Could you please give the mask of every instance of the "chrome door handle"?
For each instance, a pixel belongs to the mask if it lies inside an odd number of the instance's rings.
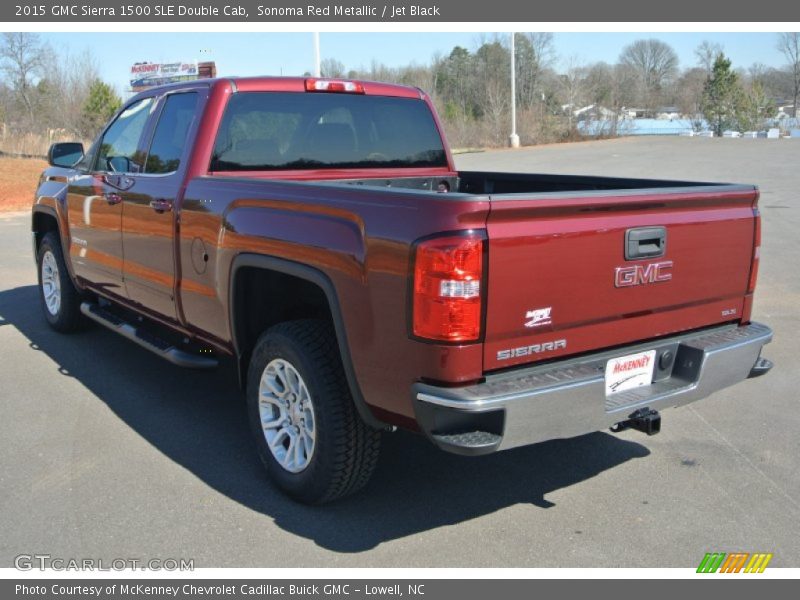
[[[104,198],[109,205],[115,205],[120,203],[124,200],[121,195],[113,192],[104,194]]]
[[[161,199],[157,199],[150,201],[149,206],[156,212],[160,214],[171,211],[173,207],[173,204],[171,200]]]

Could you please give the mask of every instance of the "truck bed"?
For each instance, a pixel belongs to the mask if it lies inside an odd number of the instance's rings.
[[[360,240],[351,239],[348,247],[365,249],[375,240],[393,236],[403,244],[393,248],[398,293],[405,286],[415,238],[432,229],[431,224],[414,222],[415,214],[436,215],[440,207],[452,217],[434,228],[445,230],[465,227],[485,227],[488,237],[482,373],[749,318],[748,284],[756,231],[755,204],[758,193],[753,186],[679,181],[510,173],[460,172],[455,176],[345,178],[290,182],[274,176],[212,177],[202,178],[243,197],[250,206],[260,198],[281,202],[282,215],[296,202],[307,219],[312,204],[324,213],[335,207],[356,219],[366,217]],[[625,259],[626,232],[650,227],[663,228],[664,248],[655,256]],[[485,203],[490,208],[485,216],[462,219],[459,214]],[[381,321],[397,320],[397,315],[373,315],[378,322],[364,325],[370,332],[382,330]],[[270,236],[270,224],[288,218],[276,215],[258,226],[259,236]],[[664,266],[664,281],[637,281],[654,274],[654,264]],[[396,217],[387,228],[385,211],[377,209],[383,201]],[[369,265],[364,265],[364,277],[383,279],[387,274],[370,272]],[[615,278],[621,269],[633,285],[621,285]],[[547,316],[534,323],[529,313]],[[326,230],[316,223],[317,237]],[[230,207],[242,203],[230,196]],[[286,231],[274,232],[277,238],[285,237]],[[436,193],[444,187],[458,191]],[[304,234],[305,245],[314,241]]]

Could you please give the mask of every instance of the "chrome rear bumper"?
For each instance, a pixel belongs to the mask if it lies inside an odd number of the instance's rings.
[[[744,326],[728,325],[553,363],[491,375],[482,383],[460,388],[444,388],[420,383],[415,385],[412,392],[418,422],[430,439],[443,449],[462,454],[482,454],[552,439],[572,437],[600,430],[626,420],[642,407],[657,410],[693,402],[750,377],[762,374],[772,366],[769,361],[760,358],[761,348],[772,340],[772,330],[764,324],[752,323]],[[605,396],[605,363],[612,358],[652,349],[656,350],[657,364],[652,385]],[[675,358],[663,368],[657,361],[667,351]]]

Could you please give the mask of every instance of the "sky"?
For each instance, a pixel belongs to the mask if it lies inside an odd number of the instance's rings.
[[[59,54],[78,54],[88,48],[97,60],[101,77],[122,92],[126,90],[131,65],[137,62],[162,62],[215,60],[220,76],[275,75],[300,75],[313,69],[313,37],[311,33],[41,33],[41,38],[51,44]],[[719,43],[735,67],[747,67],[756,62],[779,68],[785,61],[776,47],[777,33],[739,33],[702,32],[680,33],[570,33],[558,32],[553,34],[558,68],[571,63],[579,64],[600,61],[615,62],[624,46],[638,39],[654,37],[670,44],[678,55],[681,67],[696,66],[694,50],[704,40]],[[454,46],[460,45],[474,51],[484,39],[491,39],[494,33],[455,32],[341,33],[320,33],[321,58],[336,58],[348,68],[368,67],[373,60],[394,67],[411,63],[428,64],[435,54],[447,55]]]

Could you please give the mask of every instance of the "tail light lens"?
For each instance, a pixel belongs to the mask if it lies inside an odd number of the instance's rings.
[[[449,235],[419,242],[415,249],[413,292],[413,334],[417,337],[440,341],[455,342],[470,342],[478,340],[481,336],[482,310],[482,294],[484,267],[484,234],[470,231],[467,235]]]
[[[760,257],[761,231],[761,219],[758,209],[754,209],[754,213],[755,221],[754,225],[755,229],[754,236],[754,244],[748,288],[748,293],[753,293],[755,289],[757,280]]]

